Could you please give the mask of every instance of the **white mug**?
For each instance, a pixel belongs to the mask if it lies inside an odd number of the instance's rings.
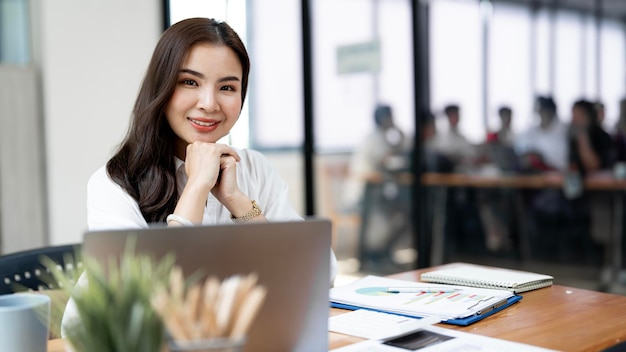
[[[31,293],[17,293],[0,296],[0,350],[4,351],[21,352],[43,352],[47,351],[47,345],[49,330],[50,308],[51,302],[50,297],[43,294]]]

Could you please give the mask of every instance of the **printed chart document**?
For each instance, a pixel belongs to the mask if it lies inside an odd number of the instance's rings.
[[[486,267],[472,264],[459,264],[452,267],[422,273],[420,279],[427,282],[476,287],[509,290],[518,293],[545,287],[552,285],[553,281],[553,276],[535,273],[501,268]]]
[[[425,327],[440,322],[437,318],[412,318],[395,314],[363,309],[359,309],[329,317],[328,329],[332,332],[360,337],[362,338],[380,340],[407,335]]]
[[[353,309],[364,308],[414,317],[435,317],[445,322],[471,317],[473,320],[468,323],[478,320],[521,299],[521,296],[515,296],[513,292],[509,291],[446,285],[442,290],[433,289],[444,285],[439,285],[401,280],[369,275],[350,284],[331,288],[330,293],[331,306],[339,308]],[[460,325],[468,325],[461,322]]]
[[[514,352],[548,352],[553,350],[533,346],[515,342],[447,329],[434,326],[428,326],[419,331],[409,335],[385,341],[379,340],[369,340],[340,348],[331,350],[334,352],[400,352],[404,351],[435,352],[456,352],[460,351],[485,352],[501,351]]]

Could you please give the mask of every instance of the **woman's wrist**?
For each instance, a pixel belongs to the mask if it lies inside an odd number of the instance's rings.
[[[188,180],[185,186],[185,190],[189,190],[191,192],[195,194],[204,195],[208,196],[211,190],[211,185],[205,180],[195,178],[193,179],[188,179]]]
[[[175,209],[173,213],[181,216],[195,224],[201,224],[203,220],[204,212],[207,203],[208,193],[203,195],[202,193],[196,191],[196,189],[192,187],[185,187],[185,188],[179,198]]]
[[[253,207],[251,199],[241,192],[240,194],[234,197],[229,200],[224,200],[223,204],[224,204],[229,211],[233,217],[238,218],[243,216],[249,213]]]

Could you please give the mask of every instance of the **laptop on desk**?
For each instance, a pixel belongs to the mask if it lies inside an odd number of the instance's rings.
[[[331,225],[329,220],[309,219],[304,221],[236,224],[190,227],[166,227],[120,230],[93,231],[85,233],[83,245],[83,256],[95,258],[99,263],[108,263],[111,258],[119,258],[129,238],[135,238],[135,252],[150,254],[157,258],[172,252],[186,276],[197,273],[216,276],[222,280],[230,275],[257,273],[260,284],[266,287],[268,292],[264,303],[249,331],[244,351],[328,351],[328,327],[330,271]]]

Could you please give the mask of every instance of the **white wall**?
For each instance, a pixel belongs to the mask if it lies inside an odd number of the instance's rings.
[[[105,1],[85,0],[34,0],[35,12],[40,16],[39,33],[40,56],[43,84],[43,99],[45,127],[50,238],[50,244],[80,242],[86,227],[86,184],[90,175],[107,161],[125,133],[136,94],[155,45],[161,32],[161,10],[160,1],[148,0],[109,0]]]
[[[8,65],[0,63],[0,255],[43,246],[47,243],[45,213],[45,205],[43,149],[40,110],[38,105],[39,97],[36,70],[31,66]]]

